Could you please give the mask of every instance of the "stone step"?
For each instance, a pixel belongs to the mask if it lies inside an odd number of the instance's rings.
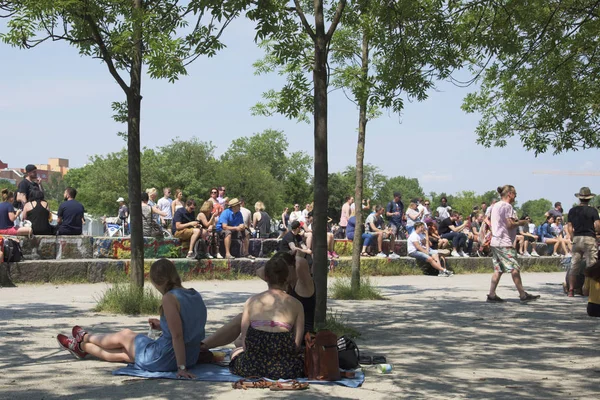
[[[107,280],[107,272],[111,270],[129,272],[130,260],[88,258],[75,260],[32,260],[8,264],[10,271],[10,275],[14,283],[67,282],[79,283],[84,282],[102,282]],[[234,274],[254,275],[256,270],[265,264],[268,259],[264,258],[252,260],[242,258],[231,260],[193,260],[182,258],[173,258],[172,260],[184,280],[221,278],[225,279]],[[396,260],[372,257],[361,259],[361,273],[366,276],[415,275],[431,272],[430,267],[418,264],[414,258],[408,257],[402,257]],[[487,257],[477,258],[458,258],[448,257],[447,261],[448,267],[458,274],[467,273],[492,273],[492,259]],[[523,271],[548,272],[562,271],[561,259],[554,257],[541,257],[537,258],[519,258]],[[341,257],[340,259],[330,262],[329,269],[335,273],[348,274],[351,269],[352,261],[350,257]],[[150,266],[156,259],[145,259],[145,274],[149,272]]]
[[[129,259],[131,255],[131,243],[129,238],[115,237],[61,236],[35,236],[31,238],[23,237],[11,237],[21,242],[25,260],[57,260],[80,259]],[[144,256],[149,259],[162,257],[175,258],[184,257],[187,251],[187,246],[182,244],[178,239],[164,239],[144,238]],[[277,251],[279,239],[251,239],[250,252],[254,257],[268,257]],[[350,240],[335,240],[335,251],[342,256],[351,256],[353,245]],[[407,256],[407,240],[397,240],[394,247],[395,252],[401,256]],[[547,254],[548,248],[545,243],[536,243],[537,252],[541,255]],[[389,253],[390,242],[386,240],[382,243],[384,252]],[[221,252],[224,256],[224,250],[221,245]]]

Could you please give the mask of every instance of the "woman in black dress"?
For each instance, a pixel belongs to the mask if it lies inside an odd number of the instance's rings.
[[[51,221],[51,212],[48,204],[45,200],[44,192],[37,188],[32,188],[29,197],[30,201],[26,203],[23,209],[22,218],[24,220],[29,220],[31,223],[31,227],[34,235],[55,235],[55,227],[48,222]]]

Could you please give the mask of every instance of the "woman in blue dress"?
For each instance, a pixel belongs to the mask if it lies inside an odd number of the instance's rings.
[[[73,327],[71,337],[59,334],[57,338],[59,345],[80,360],[90,354],[106,361],[134,363],[141,369],[156,372],[177,371],[177,376],[183,378],[195,378],[186,368],[196,364],[200,350],[201,342],[204,338],[207,313],[206,307],[201,296],[196,290],[183,288],[179,276],[173,263],[166,259],[159,259],[150,267],[150,281],[163,296],[160,311],[160,320],[152,318],[148,320],[153,329],[162,330],[162,336],[155,340],[144,334],[138,334],[128,329],[113,334],[103,335],[92,334],[77,326]]]

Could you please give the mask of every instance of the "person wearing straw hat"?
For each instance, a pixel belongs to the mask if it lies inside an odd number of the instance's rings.
[[[600,231],[600,218],[598,212],[595,207],[590,207],[590,201],[595,196],[588,187],[583,187],[575,195],[580,201],[580,205],[571,208],[568,214],[568,221],[567,230],[573,242],[571,265],[568,278],[569,282],[568,296],[573,298],[577,277],[581,272],[580,261],[585,258],[587,269],[595,264],[598,257],[598,251],[596,241],[596,233]]]
[[[225,255],[226,259],[231,259],[235,258],[231,254],[231,239],[237,239],[242,241],[241,256],[247,258],[254,259],[254,257],[248,254],[249,244],[249,240],[244,223],[243,217],[240,211],[241,203],[237,198],[231,198],[228,203],[228,208],[223,211],[220,216],[216,227],[217,233],[224,235],[224,245],[226,253]]]

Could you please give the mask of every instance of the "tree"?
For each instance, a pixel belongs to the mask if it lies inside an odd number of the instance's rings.
[[[505,146],[510,138],[516,135],[526,149],[538,154],[551,150],[555,153],[577,149],[596,148],[600,146],[600,89],[598,70],[600,38],[598,32],[600,2],[593,0],[534,0],[525,2],[517,0],[486,1],[457,3],[454,10],[461,15],[460,33],[471,40],[473,58],[478,61],[473,68],[482,82],[479,90],[465,97],[463,108],[466,112],[482,114],[477,128],[478,142],[485,146]]]
[[[66,0],[17,0],[13,1],[0,1],[0,8],[9,19],[7,32],[0,36],[4,42],[16,47],[31,48],[49,40],[62,40],[77,48],[80,54],[100,59],[107,67],[110,74],[123,91],[126,101],[122,103],[112,103],[118,120],[127,122],[128,174],[131,226],[131,277],[133,284],[143,288],[144,280],[141,196],[140,139],[142,65],[146,65],[151,78],[166,78],[172,83],[181,75],[186,73],[186,65],[203,55],[214,55],[223,45],[219,40],[224,29],[245,5],[246,1],[191,0],[184,6],[178,4],[178,0],[98,0],[93,2]],[[191,23],[192,30],[183,36],[179,34]]]
[[[527,215],[531,217],[532,221],[537,225],[541,224],[546,220],[545,214],[548,210],[552,209],[552,201],[542,198],[540,199],[527,201],[522,204],[521,209],[522,213]]]
[[[17,188],[17,187],[15,184],[8,180],[4,179],[0,179],[0,189],[5,189],[5,188],[14,193],[16,192]]]
[[[258,40],[268,40],[277,51],[277,58],[273,60],[274,64],[294,70],[293,80],[286,85],[279,94],[273,94],[275,110],[291,118],[299,118],[310,104],[304,103],[305,108],[294,108],[292,98],[301,93],[301,99],[306,99],[305,93],[313,91],[312,107],[314,122],[314,179],[313,270],[316,287],[316,300],[315,323],[317,328],[324,325],[326,318],[328,264],[327,259],[327,240],[328,166],[327,120],[328,108],[328,63],[329,48],[333,35],[339,23],[346,4],[346,0],[336,0],[333,7],[325,12],[324,7],[326,1],[316,0],[312,3],[301,4],[301,0],[294,0],[294,6],[290,7],[285,0],[274,0],[270,2],[259,3],[258,7],[248,13],[248,17],[258,22],[257,35]],[[303,52],[305,40],[311,40],[313,47],[312,59]],[[305,10],[311,12],[314,17],[314,28],[307,20]],[[312,70],[312,86],[306,75],[307,70]],[[326,15],[331,15],[329,29],[325,27]]]
[[[422,197],[424,197],[424,192],[419,183],[417,178],[409,178],[402,176],[399,176],[388,179],[382,187],[376,199],[376,203],[385,207],[387,203],[393,199],[393,193],[398,191],[402,194],[402,198],[406,208],[411,199]]]

